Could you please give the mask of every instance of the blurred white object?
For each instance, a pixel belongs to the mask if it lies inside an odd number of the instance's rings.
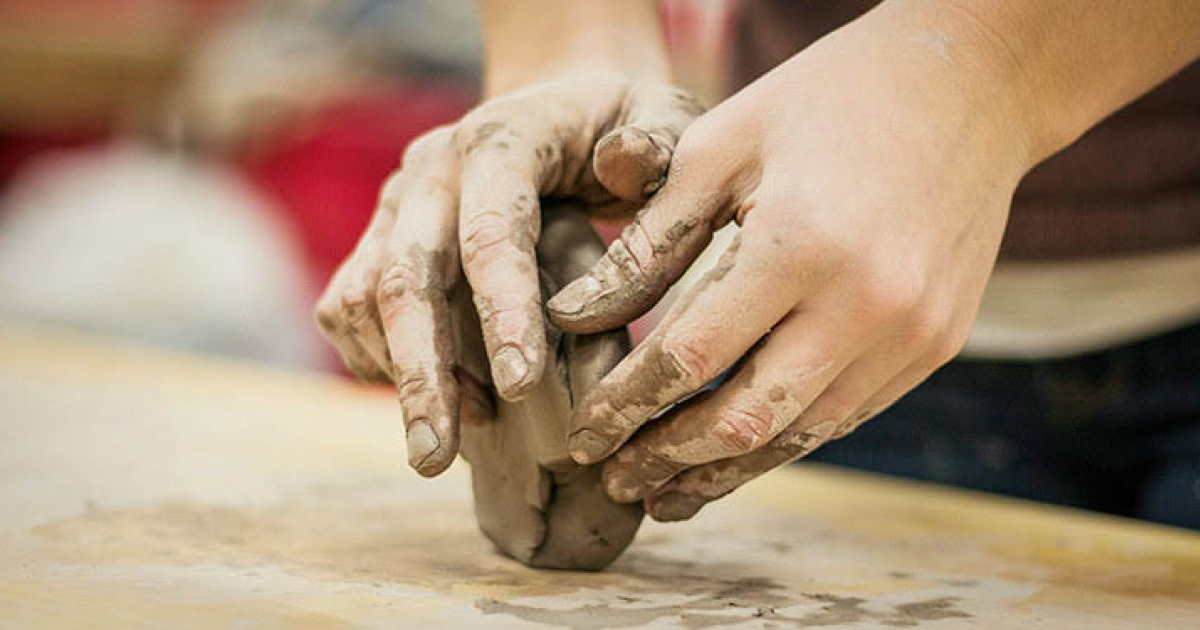
[[[167,107],[168,131],[178,145],[220,150],[233,150],[267,137],[279,129],[313,114],[350,89],[361,77],[347,51],[327,30],[302,20],[281,18],[276,20],[246,19],[234,22],[212,35],[189,61],[180,91]]]
[[[111,149],[67,153],[38,161],[20,175],[0,208],[0,315],[73,326],[188,350],[231,354],[301,365],[318,364],[315,335],[309,322],[304,263],[268,201],[231,169],[134,146],[119,146]]]

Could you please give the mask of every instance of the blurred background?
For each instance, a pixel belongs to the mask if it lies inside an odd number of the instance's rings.
[[[381,181],[397,166],[405,144],[429,128],[457,119],[477,100],[480,48],[473,0],[0,0],[0,316],[64,325],[187,350],[237,355],[300,366],[339,369],[335,356],[320,343],[309,318],[313,300],[366,225]],[[691,48],[686,67],[716,67],[730,4],[714,1],[665,3],[663,10],[673,33],[672,46]],[[713,93],[712,72],[692,78],[692,87]]]
[[[319,343],[309,314],[314,297],[357,239],[372,210],[378,185],[395,166],[406,143],[430,127],[456,119],[475,99],[479,44],[471,1],[139,0],[4,0],[0,5],[0,315],[65,325],[188,350],[237,355],[301,366],[333,368],[336,359]]]

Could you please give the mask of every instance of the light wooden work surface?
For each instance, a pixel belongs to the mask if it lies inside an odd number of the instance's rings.
[[[1192,533],[813,467],[777,471],[680,525],[647,524],[624,558],[603,574],[531,571],[496,555],[474,525],[464,464],[438,480],[423,480],[405,468],[397,409],[390,395],[326,378],[237,363],[175,356],[92,341],[84,337],[0,325],[0,628],[233,628],[644,627],[1007,628],[1200,628],[1200,537]]]

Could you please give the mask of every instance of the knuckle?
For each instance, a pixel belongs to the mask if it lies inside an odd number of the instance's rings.
[[[720,131],[718,120],[711,114],[705,114],[695,119],[686,129],[679,139],[674,152],[673,163],[683,168],[721,152],[726,144],[726,139]]]
[[[423,289],[426,284],[426,280],[409,259],[391,263],[382,273],[376,291],[376,298],[381,307],[385,305],[392,307],[398,306],[404,302],[404,298],[409,297]]]
[[[962,351],[966,344],[969,336],[970,328],[963,330],[952,330],[941,335],[934,343],[932,354],[935,367],[939,367],[951,361]]]
[[[665,357],[669,371],[674,372],[673,376],[684,384],[693,388],[698,388],[717,376],[724,366],[720,364],[715,353],[710,349],[710,345],[706,339],[688,336],[667,336],[662,343],[662,351]]]
[[[776,439],[780,452],[780,458],[785,461],[797,457],[803,456],[814,450],[826,440],[826,436],[813,431],[808,427],[796,423],[784,430]]]
[[[660,84],[659,89],[665,90],[666,96],[672,104],[672,110],[677,113],[683,116],[685,120],[692,120],[702,115],[706,109],[703,103],[696,97],[688,91],[671,86],[661,86]]]
[[[343,321],[352,324],[359,323],[368,316],[371,304],[370,292],[360,286],[344,290],[340,295],[338,306]]]
[[[652,445],[643,445],[631,448],[631,459],[636,463],[631,467],[635,477],[644,482],[656,483],[667,480],[673,476],[681,469],[681,465]]]
[[[432,130],[410,142],[404,151],[402,159],[402,165],[407,166],[418,164],[433,158],[448,148],[452,132],[449,127],[443,126]]]
[[[340,354],[344,364],[356,378],[361,381],[373,383],[382,381],[386,382],[386,375],[382,374],[380,369],[375,365],[355,358],[344,350]]]
[[[415,400],[428,392],[430,387],[431,381],[428,374],[422,370],[397,365],[392,368],[395,375],[394,383],[400,400],[406,410],[419,411],[412,404]]]
[[[506,217],[497,212],[485,212],[473,216],[465,224],[461,241],[461,255],[464,267],[471,267],[479,264],[483,264],[503,250],[506,244],[513,242],[512,222]]]
[[[623,229],[619,239],[613,242],[608,252],[610,259],[622,274],[632,279],[648,279],[647,270],[651,267],[656,250],[652,239],[640,220],[636,219]]]
[[[534,347],[540,347],[541,342],[534,333],[540,325],[540,304],[534,299],[512,299],[512,292],[508,292],[502,300],[476,292],[474,301],[476,311],[486,339],[492,340],[497,346],[507,342],[514,342],[535,352]],[[500,291],[495,286],[492,291]]]
[[[482,149],[505,149],[514,140],[506,122],[516,116],[518,112],[508,112],[498,101],[490,101],[469,113],[456,125],[448,141],[460,155],[465,156]]]
[[[851,402],[840,397],[835,397],[822,402],[822,408],[819,412],[818,418],[822,418],[837,424],[842,424],[857,412],[859,405]]]
[[[872,316],[884,319],[892,319],[903,315],[913,321],[915,315],[917,320],[923,319],[925,309],[920,308],[924,291],[922,282],[893,265],[889,269],[886,263],[872,263],[861,286],[858,298],[864,309]]]
[[[405,183],[404,184],[405,176],[404,171],[397,169],[389,175],[380,189],[378,201],[378,206],[393,211],[397,209]]]
[[[771,437],[772,418],[770,414],[765,414],[755,410],[735,407],[723,411],[714,429],[714,436],[722,445],[736,453],[746,453],[754,450],[766,442]]]
[[[785,258],[782,272],[792,276],[810,276],[815,273],[831,276],[847,268],[862,256],[861,249],[846,235],[841,233],[821,220],[801,216],[805,213],[792,213],[787,228],[803,235],[802,247],[795,248]],[[777,207],[782,208],[809,207],[813,205],[801,196],[794,198],[780,198],[780,193],[764,192],[759,194],[758,204],[763,208]]]
[[[332,334],[338,331],[340,327],[340,318],[341,314],[340,303],[334,299],[332,294],[327,292],[318,301],[314,310],[314,314],[319,327],[327,334]]]

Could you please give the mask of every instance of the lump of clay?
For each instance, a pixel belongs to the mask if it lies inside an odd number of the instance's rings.
[[[571,335],[547,328],[549,354],[546,373],[539,386],[520,402],[498,401],[495,420],[482,424],[462,424],[461,453],[471,466],[476,515],[480,528],[505,554],[533,567],[598,571],[612,562],[630,544],[644,516],[641,504],[623,505],[612,502],[603,491],[599,466],[579,466],[567,452],[567,431],[571,408],[630,350],[630,340],[624,328],[595,335]],[[582,211],[561,206],[546,210],[538,250],[543,296],[548,296],[586,272],[605,250]],[[452,306],[460,366],[486,382],[488,371],[482,361],[482,342],[467,288],[455,295]]]

